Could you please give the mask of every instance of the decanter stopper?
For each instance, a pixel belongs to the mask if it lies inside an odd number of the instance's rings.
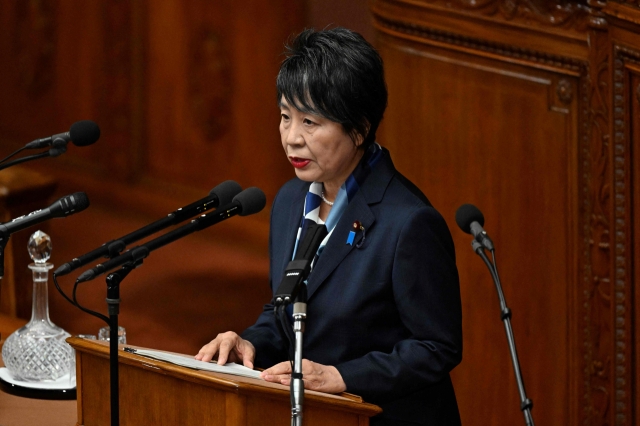
[[[28,242],[28,251],[31,258],[37,266],[43,266],[50,257],[52,249],[51,236],[39,230],[32,234]]]

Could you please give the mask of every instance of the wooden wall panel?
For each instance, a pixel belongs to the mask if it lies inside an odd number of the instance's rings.
[[[369,11],[369,0],[352,0],[348,1],[336,0],[306,0],[306,17],[307,25],[316,29],[322,29],[327,27],[340,26],[346,27],[359,33],[371,43],[375,43],[375,32],[372,23],[372,17]]]
[[[73,120],[90,117],[94,111],[84,109],[91,103],[95,82],[90,80],[96,75],[88,69],[98,51],[90,47],[96,40],[99,14],[90,12],[95,2],[73,2],[79,4],[66,8],[56,2],[32,1],[28,2],[2,2],[0,17],[2,23],[1,54],[4,63],[13,65],[2,67],[0,74],[3,101],[0,110],[3,141],[19,141],[25,143],[35,138],[67,130]],[[79,38],[74,31],[82,27],[83,37]],[[75,41],[70,45],[66,43],[71,37]],[[45,130],[44,135],[37,134],[37,130]],[[75,29],[65,33],[62,28]]]
[[[538,406],[536,420],[543,424],[568,423],[568,411],[565,403],[570,397],[569,385],[573,335],[568,314],[572,310],[570,289],[576,282],[571,242],[576,240],[572,217],[577,209],[576,200],[571,194],[576,174],[576,130],[578,103],[574,95],[560,99],[558,93],[560,86],[575,94],[579,83],[577,78],[532,70],[413,44],[398,43],[389,37],[381,37],[380,47],[385,61],[391,101],[379,140],[392,151],[396,166],[423,190],[449,223],[456,245],[463,301],[464,361],[454,374],[456,389],[463,415],[463,424],[515,424],[521,420],[517,390],[503,328],[500,321],[497,295],[485,266],[470,247],[470,237],[459,230],[454,220],[455,208],[466,202],[476,204],[486,215],[485,227],[495,242],[507,302],[514,312],[513,323],[528,392]],[[487,406],[487,398],[501,403]],[[481,386],[484,397],[477,396]]]
[[[286,15],[275,14],[269,11],[285,9],[288,2],[254,2],[250,5],[231,1],[225,3],[168,1],[149,9],[149,64],[147,77],[148,91],[145,108],[147,115],[145,137],[148,141],[148,163],[149,177],[190,185],[212,184],[231,177],[246,186],[261,184],[271,199],[279,186],[292,175],[280,146],[278,129],[279,111],[276,107],[274,83],[285,41],[292,32],[292,25],[286,25]]]

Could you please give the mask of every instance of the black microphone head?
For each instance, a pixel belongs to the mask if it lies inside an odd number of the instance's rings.
[[[241,186],[236,182],[232,180],[228,180],[221,183],[212,189],[209,193],[209,195],[216,196],[219,201],[219,205],[225,205],[231,203],[234,197],[239,194],[242,190]]]
[[[95,122],[88,120],[84,120],[76,122],[72,125],[69,132],[71,140],[75,146],[86,146],[95,143],[99,139],[100,135],[100,130],[98,126]]]
[[[471,234],[471,224],[474,222],[478,222],[482,226],[484,226],[484,217],[481,211],[475,206],[471,204],[464,204],[458,208],[456,212],[455,217],[456,222],[462,231],[466,233]]]
[[[76,193],[63,197],[52,204],[49,208],[54,217],[64,217],[84,210],[90,205],[87,195],[83,192],[76,192]]]
[[[241,212],[237,214],[241,216],[245,216],[257,213],[265,207],[266,203],[266,197],[263,191],[256,187],[250,187],[239,193],[233,198],[233,202],[237,202],[240,204]]]

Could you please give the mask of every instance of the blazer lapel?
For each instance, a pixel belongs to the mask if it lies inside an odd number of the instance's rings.
[[[375,217],[368,205],[362,193],[360,191],[349,204],[341,217],[317,262],[309,276],[307,289],[309,300],[317,289],[335,269],[350,252],[354,250],[355,246],[362,238],[362,232],[358,232],[352,244],[347,244],[348,233],[353,230],[352,225],[355,221],[359,221],[365,228],[365,231],[369,230],[371,226],[375,221]]]

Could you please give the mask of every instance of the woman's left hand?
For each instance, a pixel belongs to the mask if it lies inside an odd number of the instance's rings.
[[[339,393],[346,390],[346,386],[339,371],[333,366],[324,365],[303,359],[302,364],[302,370],[304,387],[311,390],[329,393]],[[275,365],[265,370],[261,373],[261,377],[265,380],[271,382],[280,383],[284,385],[289,385],[291,380],[291,363],[287,361]]]

